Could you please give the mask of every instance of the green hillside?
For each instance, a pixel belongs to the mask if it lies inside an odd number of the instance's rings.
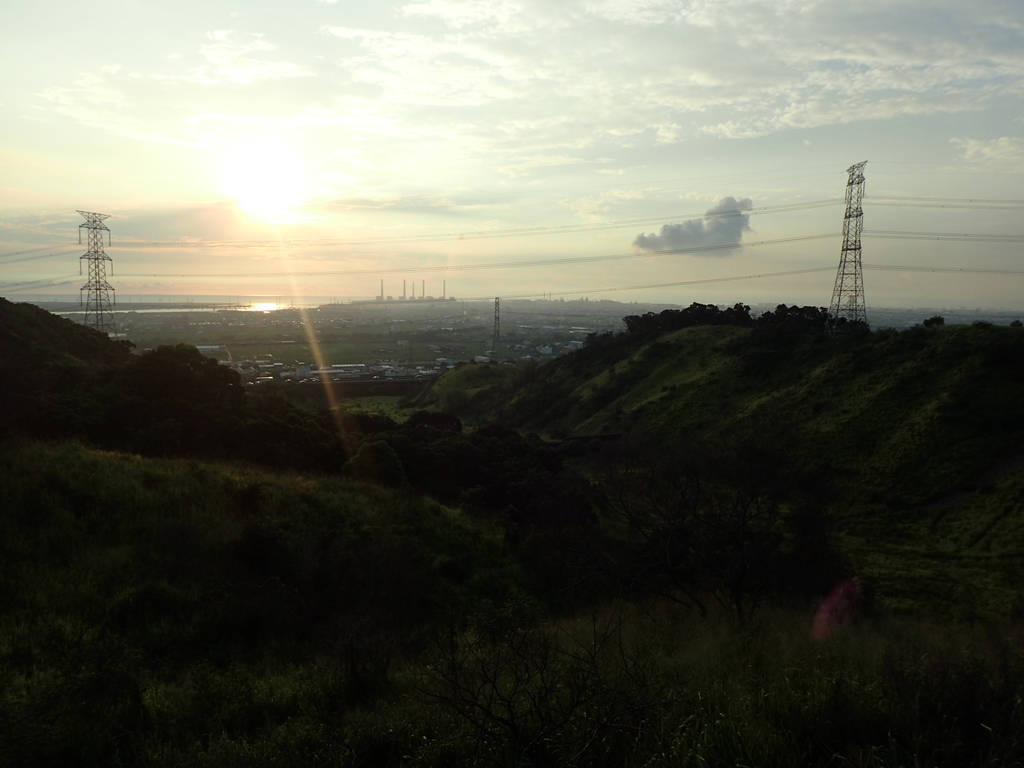
[[[970,486],[1024,445],[1024,329],[975,325],[876,333],[862,337],[830,339],[822,335],[769,336],[756,329],[729,327],[691,327],[637,343],[628,336],[600,342],[540,369],[535,380],[517,389],[507,400],[501,414],[509,424],[558,436],[635,432],[653,433],[671,440],[687,440],[761,425],[771,439],[785,440],[804,466],[830,474],[830,479],[860,498],[899,504],[933,503]]]
[[[1021,612],[1024,606],[1024,424],[1024,329],[977,324],[826,337],[823,333],[773,328],[700,325],[655,335],[625,334],[592,338],[583,350],[472,396],[479,402],[504,402],[491,412],[509,425],[559,438],[622,434],[664,446],[670,452],[679,446],[741,440],[780,457],[803,501],[826,509],[854,569],[877,583],[879,596],[888,606],[960,612]]]
[[[162,459],[91,450],[78,445],[9,441],[0,444],[0,492],[5,500],[0,522],[0,756],[1,765],[100,765],[119,756],[133,765],[146,742],[151,763],[178,738],[184,753],[222,732],[237,736],[303,716],[304,705],[338,714],[386,692],[389,666],[424,643],[426,628],[478,610],[482,601],[501,603],[520,591],[522,579],[496,528],[410,493],[328,477],[268,473],[245,466]]]
[[[6,501],[0,526],[0,763],[6,766],[202,765],[503,766],[733,765],[824,766],[850,761],[867,766],[902,766],[927,753],[943,766],[1017,765],[1022,753],[1024,665],[1017,628],[999,623],[990,630],[892,619],[852,626],[824,645],[808,636],[809,610],[765,610],[740,632],[721,616],[704,621],[667,603],[606,601],[582,611],[551,615],[530,593],[529,557],[497,526],[408,493],[321,476],[256,472],[251,467],[100,452],[74,444],[0,443],[0,489]]]
[[[465,421],[472,422],[493,423],[501,411],[513,389],[514,385],[524,380],[523,374],[529,368],[491,363],[466,363],[460,365],[441,377],[414,399],[419,406],[457,414]]]
[[[511,766],[908,766],[1024,765],[1024,604],[1024,408],[1020,402],[1023,330],[982,325],[825,337],[818,309],[782,308],[756,323],[741,305],[626,318],[626,334],[592,337],[581,351],[544,366],[463,365],[408,404],[401,424],[381,409],[319,411],[290,400],[284,388],[242,389],[235,373],[182,344],[139,354],[59,318],[2,302],[0,468],[0,766]]]

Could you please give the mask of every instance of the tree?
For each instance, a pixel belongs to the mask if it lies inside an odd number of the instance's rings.
[[[133,358],[120,374],[121,383],[149,401],[176,402],[188,402],[196,406],[208,405],[233,406],[241,404],[243,396],[238,373],[219,364],[215,359],[202,355],[195,347],[183,344],[172,346],[162,346],[137,358]]]
[[[555,632],[538,627],[533,611],[521,601],[512,601],[477,616],[469,630],[454,626],[437,641],[432,660],[416,688],[455,715],[470,729],[478,755],[500,765],[564,766],[590,762],[589,755],[602,754],[618,739],[633,743],[653,711],[670,703],[639,648],[621,632],[625,617],[614,615],[605,620],[595,619],[583,630]]]
[[[377,483],[385,486],[398,487],[406,485],[406,475],[402,464],[397,454],[388,443],[383,440],[364,443],[344,466],[343,471],[344,475],[353,479]]]
[[[824,333],[827,328],[830,317],[827,308],[807,306],[800,307],[781,304],[773,311],[763,312],[756,321],[756,326],[760,329],[775,329],[799,332]]]
[[[238,373],[199,353],[195,347],[179,344],[175,346],[164,346],[131,359],[112,376],[111,417],[94,431],[102,441],[150,454],[165,455],[183,452],[206,452],[223,442],[223,436],[234,426],[245,399]]]
[[[734,436],[733,444],[674,446],[645,442],[625,444],[603,460],[594,477],[595,500],[604,526],[602,538],[590,542],[588,557],[603,575],[612,577],[631,591],[660,595],[707,615],[709,598],[728,608],[742,624],[772,592],[776,565],[782,554],[781,487],[773,453],[762,444]]]

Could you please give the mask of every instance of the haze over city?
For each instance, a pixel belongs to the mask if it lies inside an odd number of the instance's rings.
[[[1024,6],[1015,1],[839,2],[616,0],[581,2],[303,2],[294,3],[32,3],[9,8],[0,35],[5,62],[0,100],[0,295],[78,294],[79,210],[110,213],[112,284],[120,295],[348,297],[401,294],[402,281],[460,297],[553,295],[649,302],[784,302],[828,305],[840,251],[847,167],[867,159],[863,251],[868,305],[1020,308],[1024,276],[1021,259],[1024,158]],[[959,273],[876,268],[882,266],[967,270]]]

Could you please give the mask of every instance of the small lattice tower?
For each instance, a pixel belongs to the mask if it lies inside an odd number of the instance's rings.
[[[500,298],[495,296],[494,309],[494,322],[492,342],[492,351],[494,355],[498,355],[500,340]]]
[[[88,260],[88,281],[80,290],[80,301],[82,292],[86,294],[85,303],[86,308],[84,324],[111,335],[116,331],[112,309],[115,291],[106,278],[106,266],[109,261],[112,269],[112,260],[103,249],[103,234],[106,230],[109,244],[110,231],[103,222],[109,215],[92,212],[78,211],[86,220],[79,228],[79,242],[81,242],[81,229],[87,229],[88,250],[79,260]]]
[[[863,278],[861,240],[863,225],[862,201],[864,194],[865,177],[863,171],[866,160],[850,167],[845,199],[846,207],[843,228],[843,244],[830,309],[830,330],[835,333],[839,319],[867,323]]]

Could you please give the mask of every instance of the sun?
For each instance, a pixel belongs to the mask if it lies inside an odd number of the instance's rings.
[[[242,210],[257,218],[273,220],[286,216],[308,197],[309,186],[299,157],[285,146],[271,143],[241,145],[228,151],[224,156],[222,169],[223,185],[226,192],[237,201]]]

